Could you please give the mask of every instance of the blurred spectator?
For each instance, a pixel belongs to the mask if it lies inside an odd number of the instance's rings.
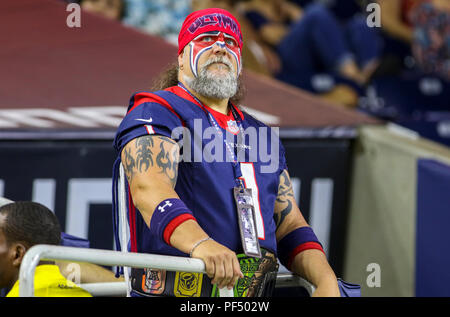
[[[381,9],[381,15],[383,31],[388,35],[397,40],[403,41],[404,43],[408,44],[412,43],[413,33],[412,26],[410,18],[410,14],[414,7],[424,1],[422,0],[378,0],[378,4],[380,5]]]
[[[121,20],[123,16],[124,12],[124,4],[123,0],[81,0],[80,3],[82,9],[95,14],[101,15],[108,18],[115,20]]]
[[[421,70],[425,72],[440,75],[443,79],[450,80],[450,1],[446,0],[435,0],[429,3],[424,3],[418,6],[412,11],[411,20],[414,28],[413,43],[412,41],[413,54]]]
[[[40,204],[32,202],[17,202],[4,205],[0,208],[0,287],[5,287],[10,289],[6,297],[15,297],[19,296],[19,272],[22,261],[25,254],[32,246],[40,244],[58,245],[60,241],[61,229],[57,218],[49,209]],[[34,288],[35,296],[44,297],[92,297],[89,293],[76,285],[62,276],[57,266],[51,261],[41,261],[35,269],[34,282]]]
[[[0,197],[0,208],[5,205],[14,202],[6,198],[2,197]],[[1,288],[1,285],[0,287],[0,297],[4,297],[8,293],[9,289],[5,287]],[[0,273],[1,275],[1,271]]]
[[[191,0],[124,0],[126,9],[123,19],[124,24],[135,27],[145,32],[153,34],[162,37],[173,44],[177,44],[178,34],[184,19],[191,11]]]
[[[410,17],[412,10],[424,0],[376,0],[381,8],[381,28],[379,34],[382,36],[384,45],[383,52],[383,59],[382,64],[379,70],[379,75],[396,75],[406,67],[412,66],[411,59],[411,46],[413,38],[413,29]]]
[[[377,71],[377,75],[399,75],[403,70],[414,68],[419,71],[440,75],[443,79],[448,79],[449,75],[450,25],[450,2],[446,0],[376,0],[381,8],[381,16],[382,26],[380,34],[384,41],[383,57],[381,65]]]
[[[367,95],[360,99],[359,109],[417,132],[422,136],[448,145],[448,135],[442,127],[448,120],[448,103],[450,92],[449,76],[450,72],[450,29],[450,1],[446,0],[376,0],[381,9],[381,28],[377,28],[384,44],[381,62],[367,90]]]
[[[304,10],[289,1],[261,0],[251,0],[239,3],[238,8],[252,23],[259,35],[261,40],[272,47],[278,54],[282,62],[282,66],[276,77],[281,80],[304,89],[321,94],[328,98],[349,106],[356,106],[358,93],[361,93],[361,87],[367,83],[377,66],[380,52],[380,42],[375,31],[369,28],[363,16],[352,18],[345,24],[341,24],[337,19],[326,7],[319,3],[311,3]]]
[[[301,7],[305,7],[313,3],[320,3],[327,7],[335,16],[338,19],[343,22],[348,20],[352,18],[356,15],[361,13],[361,8],[367,5],[368,0],[344,0],[346,1],[338,0],[288,0],[291,2],[296,4]]]
[[[93,283],[116,282],[120,282],[125,281],[123,277],[116,278],[114,273],[110,270],[106,269],[103,267],[95,264],[83,262],[63,261],[55,261],[55,263],[59,268],[62,275],[67,278],[72,274],[72,268],[70,264],[74,263],[78,264],[80,271],[80,283]],[[80,247],[89,247],[89,241],[61,232],[61,245]],[[4,197],[0,197],[0,207],[13,203],[15,202]],[[8,288],[6,287],[0,289],[0,297],[4,297],[8,292]]]

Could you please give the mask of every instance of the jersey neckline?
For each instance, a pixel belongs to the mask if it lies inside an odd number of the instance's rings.
[[[180,97],[189,101],[200,107],[203,110],[210,113],[218,123],[220,127],[234,134],[237,134],[229,129],[229,125],[228,122],[232,121],[236,121],[230,107],[228,113],[229,114],[224,114],[213,109],[205,104],[201,104],[187,92],[182,88],[178,86],[173,86],[166,89],[165,90],[173,93]],[[231,107],[235,109],[239,116],[240,120],[244,120],[244,116],[241,110],[234,105],[234,104],[230,102]]]

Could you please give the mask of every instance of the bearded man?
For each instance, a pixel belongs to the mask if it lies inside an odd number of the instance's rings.
[[[127,113],[118,129],[114,144],[119,154],[114,167],[114,180],[117,185],[120,163],[125,168],[128,223],[130,230],[129,251],[136,252],[191,257],[204,260],[206,274],[149,269],[131,269],[131,296],[217,296],[220,288],[234,289],[234,295],[239,297],[270,296],[273,290],[278,268],[277,257],[289,269],[305,278],[316,286],[315,296],[340,296],[337,280],[325,257],[321,244],[303,217],[295,201],[287,169],[283,146],[276,135],[265,125],[237,107],[237,103],[242,91],[239,78],[242,70],[241,54],[243,39],[239,23],[227,10],[213,8],[193,12],[185,20],[180,32],[177,67],[168,72],[159,91],[137,93],[132,96]],[[254,151],[256,147],[262,145],[271,150],[272,168],[265,168],[268,162],[262,151]],[[117,220],[118,192],[114,191],[114,211]],[[118,231],[116,225],[115,234],[118,243]],[[251,134],[252,129],[258,133]]]

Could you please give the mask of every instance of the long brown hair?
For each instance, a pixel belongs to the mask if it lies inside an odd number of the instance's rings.
[[[164,71],[154,80],[151,89],[151,91],[163,90],[170,87],[178,85],[178,64],[179,63],[175,62],[168,65]],[[234,105],[239,106],[239,103],[244,99],[245,93],[245,87],[242,78],[242,74],[238,78],[238,88],[236,94],[229,99]]]

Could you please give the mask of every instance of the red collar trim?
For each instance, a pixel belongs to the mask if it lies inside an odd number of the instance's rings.
[[[182,88],[178,86],[173,86],[165,89],[163,90],[171,92],[185,99],[186,99],[202,108],[203,108],[201,104],[200,104],[188,93]]]
[[[200,107],[206,112],[210,112],[222,128],[229,130],[228,129],[228,121],[232,120],[233,121],[235,120],[232,113],[231,108],[226,115],[219,112],[213,109],[206,105],[201,104],[182,88],[178,86],[173,86],[165,89],[165,90],[173,93],[181,97],[190,101]],[[234,105],[230,102],[231,105],[238,114],[242,120],[244,120],[244,116],[241,110]]]

